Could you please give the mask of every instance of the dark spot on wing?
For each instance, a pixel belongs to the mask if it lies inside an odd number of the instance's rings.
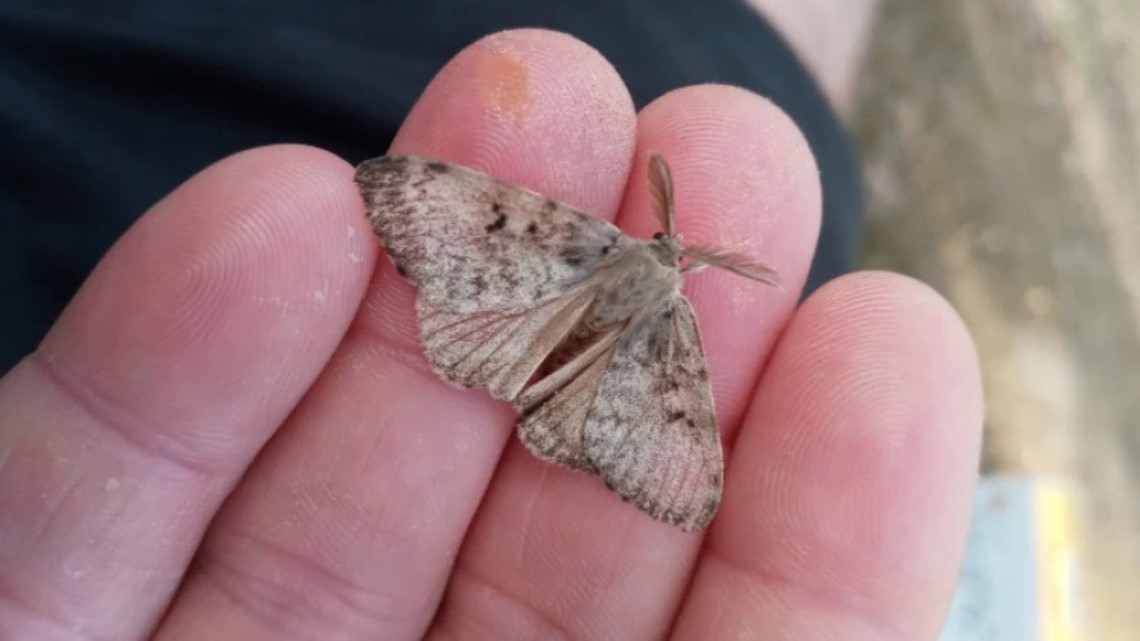
[[[564,261],[567,265],[574,266],[579,266],[582,262],[582,257],[575,255],[564,256]]]
[[[527,233],[533,235],[538,232],[538,228],[536,223],[532,222],[527,226],[526,231]]]
[[[399,275],[406,278],[408,274],[406,269],[402,265],[398,264],[395,265],[397,271]]]
[[[501,213],[503,208],[502,204],[498,202],[496,202],[492,204],[492,211],[497,214]]]
[[[671,412],[671,414],[667,417],[668,422],[676,422],[686,418],[686,413],[682,410]]]
[[[485,232],[492,233],[501,230],[505,227],[507,220],[507,215],[500,213],[499,214],[495,221],[485,226]]]
[[[559,206],[557,202],[553,200],[548,198],[544,204],[544,211],[548,213],[555,211]]]
[[[691,429],[695,429],[696,425],[692,418],[686,418],[685,421],[686,425]]]
[[[449,166],[445,163],[437,161],[428,161],[424,166],[427,171],[438,174],[442,173],[446,173],[450,171]]]

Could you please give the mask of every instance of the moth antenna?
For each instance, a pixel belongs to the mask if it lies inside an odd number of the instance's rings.
[[[670,169],[663,156],[656,152],[651,152],[649,157],[648,178],[651,203],[654,214],[658,220],[666,234],[671,237],[675,236],[675,224],[673,186]]]
[[[686,257],[691,261],[685,271],[697,270],[706,265],[724,269],[733,273],[777,287],[781,286],[778,274],[775,270],[747,256],[735,253],[722,248],[713,248],[689,245],[682,249],[682,255]]]

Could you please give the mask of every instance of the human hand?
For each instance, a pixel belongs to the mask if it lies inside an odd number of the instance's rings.
[[[966,531],[982,421],[979,377],[970,340],[947,303],[919,283],[883,272],[839,278],[796,307],[820,226],[818,173],[806,144],[790,120],[769,102],[739,89],[705,86],[670,92],[636,115],[624,85],[603,58],[576,40],[550,32],[516,31],[490,37],[465,50],[439,74],[409,115],[391,149],[469,165],[611,219],[638,237],[653,233],[642,159],[649,148],[662,152],[674,168],[679,231],[696,241],[752,243],[743,249],[778,269],[785,286],[777,291],[710,269],[687,279],[704,338],[727,462],[723,504],[707,533],[689,536],[622,503],[596,479],[540,463],[513,440],[514,412],[480,392],[453,390],[430,372],[417,345],[412,288],[396,274],[367,225],[349,164],[325,152],[298,146],[264,147],[223,160],[193,178],[149,211],[108,254],[37,351],[0,380],[0,637],[9,639],[399,639],[935,639],[952,592]]]

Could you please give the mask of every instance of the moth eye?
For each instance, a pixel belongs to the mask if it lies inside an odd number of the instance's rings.
[[[659,231],[654,234],[652,238],[655,240],[659,240],[665,236],[665,232]]]

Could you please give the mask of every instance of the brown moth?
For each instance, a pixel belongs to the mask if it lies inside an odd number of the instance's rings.
[[[723,460],[708,374],[693,310],[681,291],[682,274],[710,264],[768,284],[777,284],[776,272],[748,258],[722,250],[685,245],[675,230],[672,180],[665,159],[653,153],[649,161],[649,185],[654,212],[664,229],[647,242],[629,237],[612,224],[531,191],[460,166],[418,157],[386,156],[361,163],[355,175],[371,223],[399,272],[415,285],[421,337],[430,365],[441,377],[462,387],[484,387],[493,397],[512,402],[519,412],[518,438],[539,459],[600,476],[611,490],[657,519],[690,531],[705,529],[719,508],[723,479]]]

